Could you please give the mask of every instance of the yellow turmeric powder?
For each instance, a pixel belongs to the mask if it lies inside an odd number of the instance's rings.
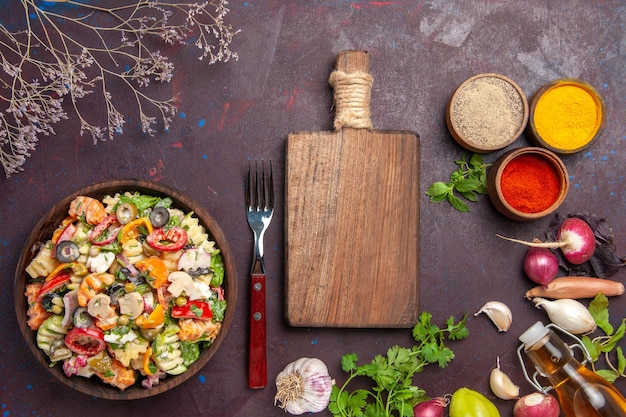
[[[593,140],[601,127],[603,119],[601,98],[587,86],[571,80],[561,82],[558,82],[542,94],[536,103],[533,121],[538,135],[550,146],[566,151],[573,151],[583,147]]]

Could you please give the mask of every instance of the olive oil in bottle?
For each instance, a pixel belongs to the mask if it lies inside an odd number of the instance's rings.
[[[556,393],[560,404],[562,413],[567,417],[626,417],[626,400],[620,392],[608,381],[586,367],[573,356],[572,349],[549,327],[557,327],[553,325],[544,326],[541,322],[537,322],[521,335],[519,339],[523,344],[520,348],[535,366],[539,375],[546,377]],[[520,354],[523,366],[523,360]]]

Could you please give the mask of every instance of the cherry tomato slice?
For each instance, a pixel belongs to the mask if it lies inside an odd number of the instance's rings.
[[[78,354],[89,356],[93,356],[105,350],[106,348],[106,343],[104,339],[104,333],[99,329],[95,327],[81,328],[75,327],[68,332],[65,337],[65,344],[69,349]]]
[[[176,251],[183,248],[186,245],[188,237],[186,230],[180,227],[173,227],[166,231],[162,228],[156,229],[146,237],[146,242],[153,248],[160,251]]]
[[[95,245],[99,246],[103,246],[109,244],[117,238],[117,233],[121,226],[115,227],[118,222],[116,215],[109,215],[102,220],[91,232],[89,236],[90,241]]]

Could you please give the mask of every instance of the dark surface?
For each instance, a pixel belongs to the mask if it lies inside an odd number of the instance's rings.
[[[3,181],[0,211],[3,291],[0,296],[0,342],[4,358],[0,363],[0,412],[2,416],[149,415],[276,416],[284,413],[273,405],[273,379],[286,364],[304,355],[324,359],[338,384],[346,380],[338,362],[343,354],[354,351],[364,363],[394,344],[408,346],[412,341],[409,330],[290,328],[283,319],[283,181],[285,137],[292,131],[331,129],[333,116],[331,90],[327,80],[338,50],[361,49],[369,51],[374,85],[371,106],[375,128],[413,130],[421,136],[421,191],[434,181],[447,179],[462,151],[447,132],[444,117],[447,98],[460,83],[479,72],[498,72],[516,81],[528,96],[554,78],[578,77],[594,85],[607,103],[604,135],[587,151],[564,158],[573,185],[559,213],[590,210],[610,220],[619,254],[626,255],[626,223],[623,167],[626,160],[626,62],[625,12],[623,1],[571,1],[566,5],[548,1],[503,2],[325,1],[276,1],[233,1],[228,19],[240,32],[233,44],[240,60],[212,66],[197,60],[193,48],[168,51],[178,70],[169,88],[180,95],[179,113],[168,132],[158,132],[154,138],[143,135],[131,117],[124,134],[94,146],[89,138],[78,136],[78,121],[71,119],[56,126],[57,136],[43,138],[22,172]],[[21,340],[12,299],[13,275],[22,246],[39,217],[66,195],[93,182],[124,177],[148,178],[175,187],[203,205],[222,226],[236,258],[240,289],[235,320],[219,352],[198,375],[170,392],[145,400],[119,402],[90,398],[59,383],[37,362]],[[525,248],[496,239],[496,233],[528,239],[541,235],[550,219],[518,224],[499,215],[485,196],[467,213],[456,212],[447,204],[432,204],[421,194],[421,310],[431,312],[440,324],[449,316],[468,314],[469,338],[451,345],[457,356],[447,369],[429,368],[414,381],[431,396],[451,393],[462,385],[481,391],[495,401],[503,416],[511,415],[513,403],[494,399],[488,388],[488,375],[499,355],[502,367],[527,394],[532,388],[522,377],[516,354],[518,335],[545,314],[522,297],[531,284],[520,270]],[[266,237],[268,281],[268,387],[257,391],[247,389],[248,274],[253,240],[243,210],[243,181],[249,158],[273,158],[277,211]],[[472,316],[488,300],[501,300],[512,308],[514,319],[509,333],[498,333],[486,316]],[[626,316],[626,298],[611,299],[612,322]],[[511,146],[527,146],[524,137]],[[484,156],[493,162],[500,152]],[[625,392],[626,384],[622,380],[617,385]],[[624,270],[614,277],[624,281]]]

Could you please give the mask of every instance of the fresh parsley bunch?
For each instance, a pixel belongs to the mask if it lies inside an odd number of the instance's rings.
[[[481,155],[474,153],[468,161],[466,153],[463,153],[461,159],[455,161],[458,168],[450,174],[450,182],[434,182],[428,189],[426,193],[430,198],[430,202],[441,202],[446,200],[457,210],[461,212],[470,212],[468,204],[456,195],[455,192],[465,199],[470,202],[474,202],[478,201],[478,194],[488,194],[487,179],[487,173],[486,168],[490,165],[484,163]]]
[[[378,355],[368,364],[357,365],[358,356],[353,353],[344,355],[341,361],[342,369],[351,374],[342,387],[333,386],[328,409],[335,416],[347,417],[351,416],[384,417],[396,416],[405,417],[413,416],[413,407],[419,402],[426,399],[425,391],[413,385],[413,376],[423,370],[426,365],[436,363],[443,369],[454,357],[453,351],[445,345],[445,340],[458,340],[467,337],[466,317],[457,322],[452,315],[446,322],[446,326],[441,328],[431,323],[432,315],[426,312],[420,314],[417,324],[413,327],[412,334],[417,344],[410,348],[395,346],[388,349],[386,356]],[[371,389],[359,389],[349,392],[347,388],[351,381],[360,376],[371,378],[373,385]]]

